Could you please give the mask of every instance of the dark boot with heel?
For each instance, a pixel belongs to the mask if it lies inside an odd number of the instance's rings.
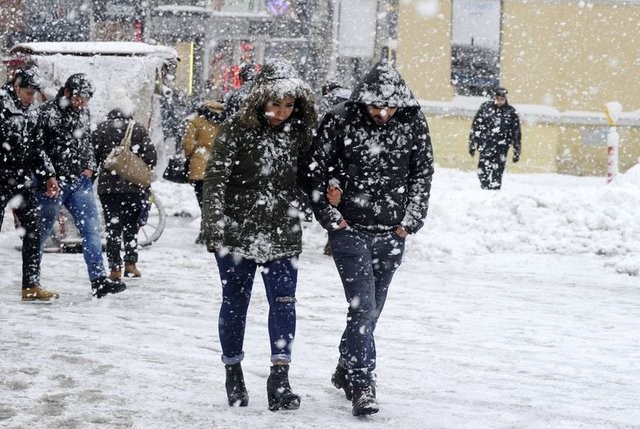
[[[379,406],[375,396],[375,388],[372,385],[368,386],[353,386],[352,411],[353,416],[360,416],[374,414],[379,411]]]
[[[267,390],[269,410],[273,411],[282,410],[294,410],[299,408],[300,404],[300,396],[292,392],[288,377],[289,365],[273,365],[271,369],[270,375],[267,381]]]
[[[351,401],[353,393],[353,386],[349,377],[347,369],[339,365],[338,365],[334,373],[331,378],[332,385],[338,389],[343,389],[347,400]]]
[[[242,369],[240,363],[232,365],[225,365],[226,379],[225,385],[228,399],[229,406],[239,406],[244,407],[248,405],[249,399],[243,376]]]

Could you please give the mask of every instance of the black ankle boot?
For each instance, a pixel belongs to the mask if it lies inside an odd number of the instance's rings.
[[[226,381],[225,385],[228,399],[229,406],[239,406],[243,407],[248,405],[249,398],[244,381],[242,369],[240,363],[232,365],[225,365],[226,377]]]
[[[332,384],[338,389],[343,389],[347,400],[351,401],[353,393],[353,386],[349,378],[347,369],[339,365],[338,365],[334,373],[331,378]]]
[[[353,416],[359,416],[373,414],[379,412],[379,406],[375,397],[375,391],[373,386],[353,386],[352,411]]]
[[[273,365],[271,369],[270,375],[267,381],[267,389],[269,410],[273,411],[280,410],[294,410],[299,408],[300,404],[300,396],[295,394],[292,392],[288,377],[289,365]]]

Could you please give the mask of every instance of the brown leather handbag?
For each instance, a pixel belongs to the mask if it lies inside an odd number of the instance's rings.
[[[104,167],[108,170],[113,172],[132,183],[142,187],[146,187],[150,185],[152,177],[152,173],[151,169],[141,158],[131,151],[131,139],[134,122],[132,119],[129,123],[123,139],[120,146],[116,147],[104,162]]]

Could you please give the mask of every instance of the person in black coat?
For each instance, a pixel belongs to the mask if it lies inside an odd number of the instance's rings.
[[[505,88],[499,87],[494,91],[494,100],[484,102],[480,107],[473,120],[469,138],[469,153],[473,157],[477,149],[479,156],[478,168],[477,172],[482,189],[500,190],[502,182],[502,178],[507,159],[509,146],[513,146],[513,156],[512,160],[515,164],[519,161],[521,150],[521,133],[519,116],[515,108],[508,103],[507,96],[508,92]]]
[[[419,104],[395,68],[386,60],[380,60],[356,87],[347,101],[336,106],[325,115],[313,143],[309,170],[310,196],[316,218],[329,233],[331,252],[343,284],[345,295],[349,304],[346,327],[339,342],[339,361],[331,382],[338,388],[344,389],[347,398],[352,400],[352,415],[372,414],[378,411],[375,390],[376,353],[374,331],[385,302],[392,277],[402,261],[406,237],[422,228],[426,216],[433,172],[433,153],[428,126]],[[335,207],[327,194],[330,187],[337,189],[340,196]]]
[[[37,148],[35,141],[29,135],[36,122],[36,112],[35,97],[41,89],[42,81],[37,67],[27,67],[17,71],[13,79],[5,84],[0,91],[0,227],[2,223],[7,202],[16,196],[22,198],[16,210],[17,217],[24,232],[22,250],[22,301],[43,301],[58,298],[58,293],[43,289],[40,285],[40,210],[32,184],[36,171],[45,180],[49,188],[55,185],[55,179],[51,180],[55,173],[51,164],[45,153]]]
[[[121,144],[130,121],[133,121],[133,125],[130,150],[137,155],[152,169],[157,163],[157,153],[144,126],[134,121],[130,109],[120,107],[112,110],[108,113],[106,121],[100,123],[91,136],[91,140],[99,170],[97,191],[102,205],[105,223],[107,246],[107,259],[110,270],[109,279],[118,280],[122,277],[122,269],[126,277],[140,277],[141,274],[136,265],[138,261],[137,244],[137,235],[139,227],[140,214],[149,202],[149,187],[141,187],[104,168],[104,162],[113,150]],[[124,242],[124,259],[119,253]]]

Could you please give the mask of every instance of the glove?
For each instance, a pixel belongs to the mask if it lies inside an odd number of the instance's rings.
[[[475,154],[475,149],[471,148],[469,148],[469,153],[471,156],[472,158]]]
[[[519,161],[519,156],[520,158],[519,154],[514,154],[513,158],[512,159],[513,162],[516,163]]]

